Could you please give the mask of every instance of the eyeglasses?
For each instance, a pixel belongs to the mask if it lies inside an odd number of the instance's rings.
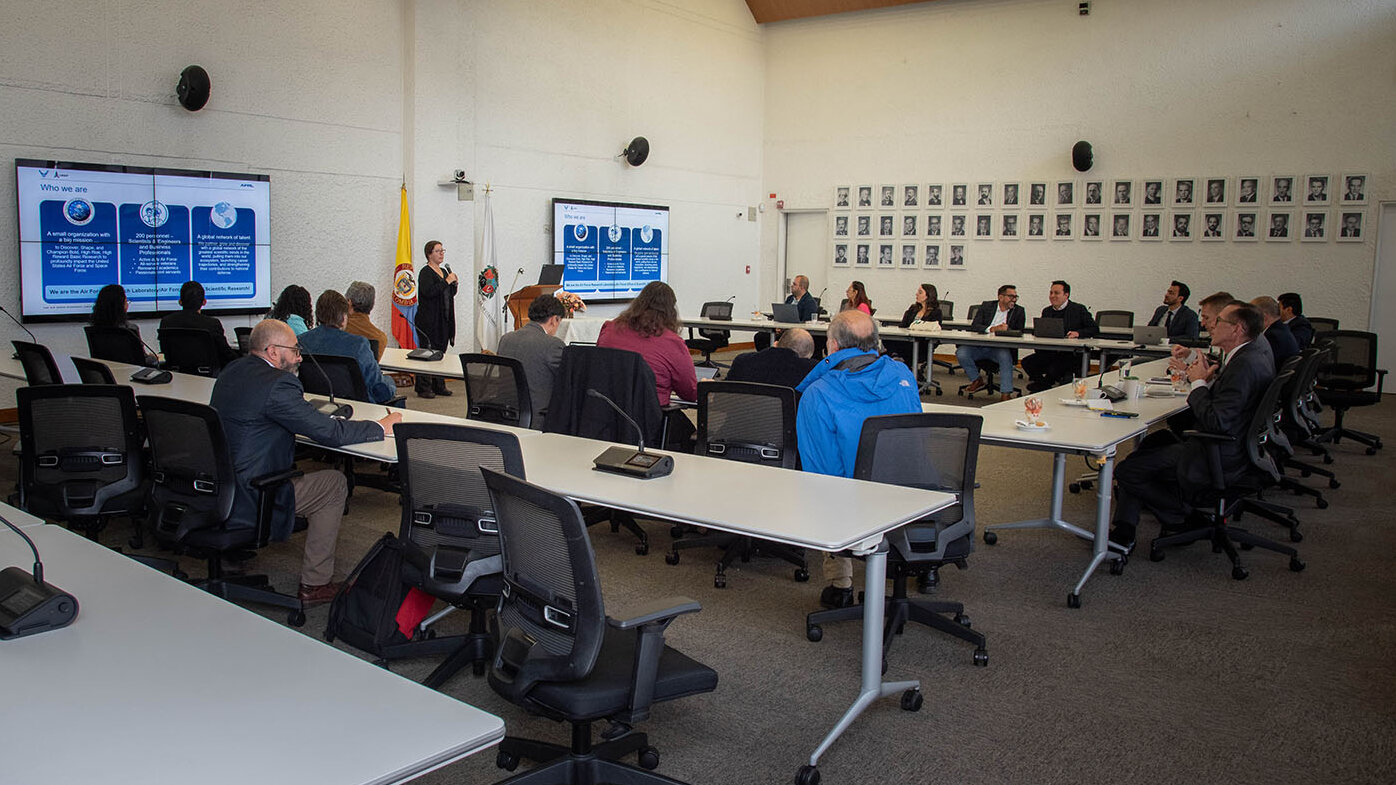
[[[1225,323],[1233,325],[1239,325],[1236,321],[1229,319],[1221,317],[1217,317],[1214,321],[1214,323]]]
[[[283,349],[295,352],[297,356],[301,355],[302,351],[301,347],[297,345],[296,346],[292,346],[273,344],[272,346]]]

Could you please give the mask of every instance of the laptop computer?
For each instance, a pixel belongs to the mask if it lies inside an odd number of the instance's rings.
[[[1147,346],[1165,343],[1167,338],[1167,328],[1161,325],[1157,326],[1137,325],[1132,328],[1132,339],[1135,344]]]
[[[1063,319],[1053,318],[1035,317],[1033,323],[1033,333],[1036,337],[1045,338],[1066,338],[1066,333]]]
[[[561,285],[565,266],[561,264],[546,264],[541,267],[538,285]]]
[[[774,321],[788,323],[800,323],[799,310],[797,304],[776,303],[772,303],[772,316]]]

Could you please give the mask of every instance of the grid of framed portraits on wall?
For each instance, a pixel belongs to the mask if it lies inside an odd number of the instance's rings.
[[[1162,177],[1123,179],[1089,178],[995,181],[938,181],[903,184],[838,185],[834,189],[831,248],[832,265],[884,269],[964,269],[975,248],[987,242],[1275,242],[1364,242],[1367,233],[1368,173],[1306,174]]]

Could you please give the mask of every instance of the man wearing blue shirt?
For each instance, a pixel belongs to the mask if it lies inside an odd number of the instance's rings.
[[[316,327],[300,335],[300,345],[303,350],[315,354],[341,356],[355,359],[363,377],[366,391],[371,403],[387,403],[395,398],[395,386],[391,380],[383,375],[366,338],[345,331],[349,315],[349,303],[343,295],[333,290],[327,290],[317,298],[315,313]],[[344,395],[349,391],[335,391]]]

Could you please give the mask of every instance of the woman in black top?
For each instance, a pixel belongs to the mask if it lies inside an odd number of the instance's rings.
[[[443,269],[445,248],[440,241],[431,240],[423,246],[428,265],[418,268],[417,275],[418,304],[415,323],[417,345],[444,352],[454,343],[455,329],[454,298],[458,290],[458,277],[448,269]],[[419,396],[430,399],[438,395],[451,395],[443,377],[417,374],[415,388]]]
[[[129,301],[123,287],[117,284],[109,284],[101,288],[94,302],[91,318],[91,325],[98,327],[120,327],[131,331],[140,339],[140,327],[128,320]],[[147,351],[144,356],[148,365],[153,364],[158,360],[157,356]]]
[[[915,321],[941,323],[942,316],[937,289],[933,284],[923,283],[917,289],[914,302],[906,311],[898,325],[903,328],[907,328]]]

